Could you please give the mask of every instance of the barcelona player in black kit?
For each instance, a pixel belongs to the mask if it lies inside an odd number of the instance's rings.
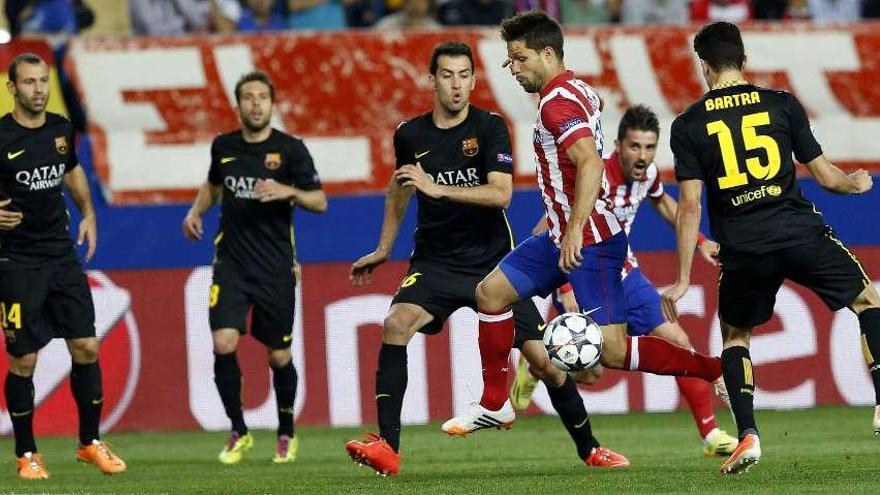
[[[313,212],[325,212],[327,203],[311,157],[301,140],[272,128],[270,122],[274,100],[274,86],[266,74],[256,71],[242,76],[235,89],[242,129],[217,136],[212,144],[210,171],[183,223],[184,236],[195,241],[202,237],[202,215],[222,197],[220,228],[214,239],[213,281],[209,293],[209,315],[213,341],[215,381],[226,413],[232,424],[232,433],[218,457],[223,464],[236,464],[253,445],[242,411],[242,376],[236,355],[240,335],[246,333],[246,316],[252,308],[251,332],[267,349],[277,403],[278,421],[278,441],[273,463],[290,463],[296,460],[298,441],[294,433],[293,414],[298,377],[292,359],[291,346],[295,305],[296,265],[292,210],[296,205]]]
[[[446,41],[434,50],[429,67],[435,95],[434,111],[402,123],[394,134],[397,169],[387,191],[383,224],[377,249],[356,261],[351,267],[351,280],[354,285],[369,283],[371,271],[387,260],[412,194],[418,193],[418,224],[410,267],[393,300],[385,321],[375,385],[380,434],[369,434],[364,441],[349,441],[345,448],[356,462],[367,464],[381,474],[394,475],[400,470],[400,430],[402,405],[407,382],[407,344],[415,333],[436,334],[453,312],[462,307],[476,308],[475,287],[514,246],[504,211],[512,197],[512,157],[508,131],[501,117],[470,105],[469,96],[475,85],[473,55],[467,44]],[[597,460],[603,451],[593,436],[584,404],[572,379],[550,364],[540,338],[543,321],[532,300],[523,301],[514,308],[516,323],[515,344],[544,379],[552,403],[575,442],[580,460],[587,460],[595,452]],[[478,339],[483,365],[484,391],[482,401],[495,401],[497,408],[473,403],[466,413],[467,424],[442,425],[447,434],[464,436],[479,429],[508,427],[515,417],[507,395],[508,342],[495,342],[499,337],[482,331]],[[487,354],[503,348],[503,355],[493,357],[502,362],[497,371],[487,364]]]
[[[94,307],[87,279],[74,249],[68,224],[69,218],[62,192],[65,185],[82,216],[78,232],[78,244],[88,243],[86,262],[94,255],[97,239],[96,218],[85,173],[78,164],[72,125],[66,118],[45,111],[49,96],[49,67],[38,55],[25,53],[16,57],[9,66],[7,87],[14,100],[14,109],[0,119],[0,187],[3,197],[0,203],[0,321],[4,331],[9,370],[5,380],[5,398],[13,427],[19,477],[26,479],[46,479],[49,474],[37,449],[33,432],[33,421],[35,405],[33,376],[37,361],[37,352],[55,338],[65,338],[72,360],[70,383],[79,414],[79,448],[75,454],[78,460],[96,465],[100,471],[108,474],[124,472],[127,466],[99,437],[103,392],[98,355],[99,342],[96,337]]]
[[[812,290],[834,311],[846,307],[858,315],[862,338],[862,347],[874,384],[877,401],[880,405],[880,297],[860,263],[823,221],[815,206],[803,196],[797,185],[793,155],[813,175],[822,187],[837,194],[861,194],[872,189],[872,177],[863,170],[846,175],[826,158],[811,129],[805,110],[791,93],[758,87],[745,81],[742,73],[745,57],[742,38],[736,25],[722,22],[706,25],[693,40],[710,91],[676,118],[672,126],[671,141],[677,179],[682,183],[676,224],[679,271],[677,283],[663,294],[664,311],[670,320],[677,318],[675,304],[687,291],[694,248],[698,234],[702,188],[705,183],[712,235],[720,243],[719,312],[724,349],[722,353],[723,374],[739,431],[739,446],[721,468],[721,474],[743,472],[760,459],[761,449],[753,409],[753,396],[756,388],[749,348],[751,330],[771,318],[778,289],[786,278]],[[880,407],[875,408],[875,430],[880,428]]]

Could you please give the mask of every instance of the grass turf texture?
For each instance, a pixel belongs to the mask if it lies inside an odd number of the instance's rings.
[[[436,424],[403,427],[403,467],[399,477],[381,478],[365,467],[358,468],[348,458],[342,445],[349,439],[358,438],[365,429],[299,427],[299,459],[292,465],[273,465],[270,461],[275,445],[274,432],[257,431],[255,446],[238,466],[222,466],[216,459],[226,434],[199,432],[120,434],[107,437],[117,452],[128,462],[129,472],[112,477],[99,474],[94,467],[77,464],[73,458],[73,438],[38,438],[52,478],[41,482],[23,482],[16,477],[11,438],[1,440],[0,493],[108,493],[121,494],[168,493],[175,494],[326,493],[330,494],[453,493],[616,493],[731,492],[813,493],[835,491],[842,493],[876,493],[880,462],[880,439],[872,435],[870,408],[829,407],[798,411],[758,411],[764,457],[747,475],[721,478],[716,472],[723,458],[703,458],[693,423],[688,413],[593,416],[594,429],[604,445],[628,456],[633,466],[620,470],[589,469],[577,460],[570,439],[556,417],[520,418],[510,431],[483,430],[467,439],[446,437]],[[733,432],[727,411],[717,410],[723,426]]]

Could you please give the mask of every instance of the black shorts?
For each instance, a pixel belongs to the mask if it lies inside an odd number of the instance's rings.
[[[722,267],[719,282],[719,315],[722,321],[738,327],[750,327],[764,323],[772,317],[777,292],[786,278],[811,290],[819,296],[832,311],[850,306],[855,299],[871,282],[858,260],[833,233],[829,228],[817,241],[758,255],[748,255],[721,250]]]
[[[478,283],[490,272],[492,268],[481,268],[467,269],[445,266],[438,263],[414,261],[411,265],[392,301],[392,305],[400,303],[414,304],[424,309],[435,318],[418,331],[428,335],[436,334],[442,330],[443,325],[452,313],[464,306],[476,310],[475,290]],[[543,335],[541,328],[545,322],[531,299],[518,302],[514,307],[515,329],[515,346],[520,347],[526,340],[541,340]]]
[[[0,270],[0,321],[4,330],[7,353],[18,357],[38,351],[54,338],[74,339],[96,336],[94,306],[87,278],[79,261],[71,261],[38,268],[11,268]]]
[[[291,346],[295,308],[295,280],[292,273],[288,282],[265,282],[243,277],[236,271],[214,265],[213,281],[209,291],[209,318],[212,331],[227,328],[237,329],[241,334],[246,334],[246,320],[248,312],[253,308],[251,323],[253,337],[271,349],[284,349]]]

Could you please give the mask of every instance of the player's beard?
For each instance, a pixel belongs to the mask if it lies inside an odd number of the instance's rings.
[[[29,114],[35,116],[40,114],[45,111],[48,100],[48,95],[42,97],[42,103],[36,103],[37,97],[26,98],[19,94],[16,97],[19,106]]]
[[[271,120],[271,116],[266,116],[262,121],[256,122],[248,118],[243,118],[242,121],[244,126],[248,131],[253,133],[257,133],[265,129],[269,125]]]
[[[540,88],[536,82],[529,80],[525,78],[519,78],[518,76],[517,81],[523,88],[527,93],[535,93],[539,92]]]

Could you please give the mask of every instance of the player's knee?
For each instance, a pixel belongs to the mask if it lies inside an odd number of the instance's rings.
[[[95,362],[98,357],[98,352],[99,344],[97,338],[82,338],[69,341],[69,348],[71,355],[73,361],[78,364],[89,364]]]
[[[237,332],[229,332],[220,330],[215,332],[212,334],[214,351],[217,354],[228,354],[237,351],[238,336]]]
[[[414,332],[413,328],[414,322],[409,318],[397,312],[393,312],[385,318],[383,325],[383,341],[388,344],[403,345],[407,344]]]
[[[9,361],[9,371],[16,375],[24,377],[33,376],[37,361],[37,353],[34,352],[20,356],[16,356],[8,355]]]
[[[499,297],[489,288],[489,284],[484,280],[477,285],[475,292],[475,298],[479,309],[485,311],[496,313],[506,309],[510,304]]]
[[[605,367],[616,369],[623,369],[624,367],[626,356],[626,348],[625,344],[616,340],[606,340],[602,347],[601,362]]]
[[[874,287],[873,285],[869,285],[856,297],[851,306],[852,310],[857,314],[861,313],[865,310],[871,308],[880,308],[880,295]]]
[[[572,375],[576,382],[580,384],[591,385],[595,384],[602,377],[603,373],[603,369],[601,366],[597,366],[589,370],[574,372]]]
[[[286,365],[291,361],[292,355],[290,348],[284,349],[270,349],[268,355],[269,365],[274,368],[278,368],[282,367]]]

